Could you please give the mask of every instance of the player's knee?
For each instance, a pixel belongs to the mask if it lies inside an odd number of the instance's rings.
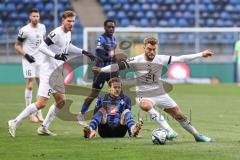
[[[143,111],[147,111],[146,112],[150,110],[153,106],[152,102],[151,102],[147,100],[141,100],[139,106],[140,104],[140,107]]]
[[[122,116],[125,116],[126,113],[131,112],[129,109],[125,109],[122,113]]]
[[[38,100],[35,104],[38,109],[40,109],[44,108],[47,104],[47,102],[40,100]]]
[[[56,106],[60,109],[66,104],[66,100],[65,99],[61,99],[56,102]]]
[[[122,113],[121,115],[120,124],[123,125],[125,124],[125,115],[130,112],[131,112],[129,109],[125,109]]]
[[[26,88],[29,90],[33,90],[33,84],[29,83],[27,83]]]

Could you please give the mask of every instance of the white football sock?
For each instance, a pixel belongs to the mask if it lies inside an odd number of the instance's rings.
[[[47,130],[50,124],[56,116],[56,115],[59,111],[59,110],[56,106],[54,103],[49,109],[49,110],[42,124]]]
[[[31,104],[24,109],[15,119],[15,121],[17,124],[23,120],[23,119],[27,117],[31,114],[37,112],[38,110],[35,104],[36,103],[33,103]]]
[[[26,88],[25,89],[25,105],[26,107],[30,105],[32,102],[32,90],[30,90]]]
[[[194,137],[199,135],[199,132],[195,129],[194,125],[193,127],[189,120],[185,120],[187,121],[179,122],[184,129],[188,131],[188,132],[194,136]]]
[[[165,119],[156,109],[153,108],[148,111],[148,112],[153,120],[154,120],[164,128],[162,129],[168,130],[172,130],[173,132],[173,130],[169,125]]]

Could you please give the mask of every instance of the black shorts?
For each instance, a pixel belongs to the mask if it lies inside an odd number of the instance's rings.
[[[120,124],[113,125],[103,124],[105,125],[101,124],[98,127],[98,131],[99,135],[103,138],[112,137],[123,137],[125,136],[127,131],[128,131],[127,125],[122,125],[119,123]]]
[[[93,80],[92,88],[98,89],[102,89],[104,85],[105,81],[106,81],[108,82],[111,78],[116,77],[120,76],[119,75],[119,72],[115,72],[111,73],[100,73],[96,74],[95,72]]]

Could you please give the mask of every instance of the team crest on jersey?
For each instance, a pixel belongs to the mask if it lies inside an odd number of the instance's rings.
[[[120,104],[123,105],[125,104],[123,103],[125,103],[123,99],[121,99]]]
[[[102,44],[101,45],[101,40],[99,39],[97,43],[97,48],[100,48]]]
[[[134,57],[130,57],[132,58],[129,58],[125,61],[128,62],[135,60],[134,59]]]

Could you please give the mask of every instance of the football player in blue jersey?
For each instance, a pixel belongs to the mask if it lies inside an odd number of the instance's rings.
[[[98,67],[104,67],[111,64],[115,62],[115,50],[117,45],[115,36],[114,35],[115,28],[116,22],[113,20],[107,19],[104,23],[104,28],[105,32],[98,37],[97,36],[96,43],[96,58],[95,62],[96,62],[95,66]],[[104,85],[105,81],[109,81],[110,78],[114,77],[118,77],[118,72],[114,72],[112,73],[94,73],[92,88],[90,95],[85,99],[83,105],[81,106],[81,110],[79,115],[78,118],[79,122],[81,123],[83,115],[88,109],[92,102],[99,94]]]
[[[131,110],[131,99],[127,95],[123,94],[122,89],[122,84],[120,78],[115,77],[110,79],[108,83],[109,87],[109,93],[99,97],[97,101],[97,104],[95,108],[95,114],[91,121],[90,120],[90,124],[84,127],[84,137],[87,138],[92,138],[96,136],[96,130],[98,127],[98,132],[101,137],[124,137],[127,131],[128,131],[129,135],[133,137],[137,136],[141,128],[142,122],[139,122],[135,123],[133,119],[133,116]]]

